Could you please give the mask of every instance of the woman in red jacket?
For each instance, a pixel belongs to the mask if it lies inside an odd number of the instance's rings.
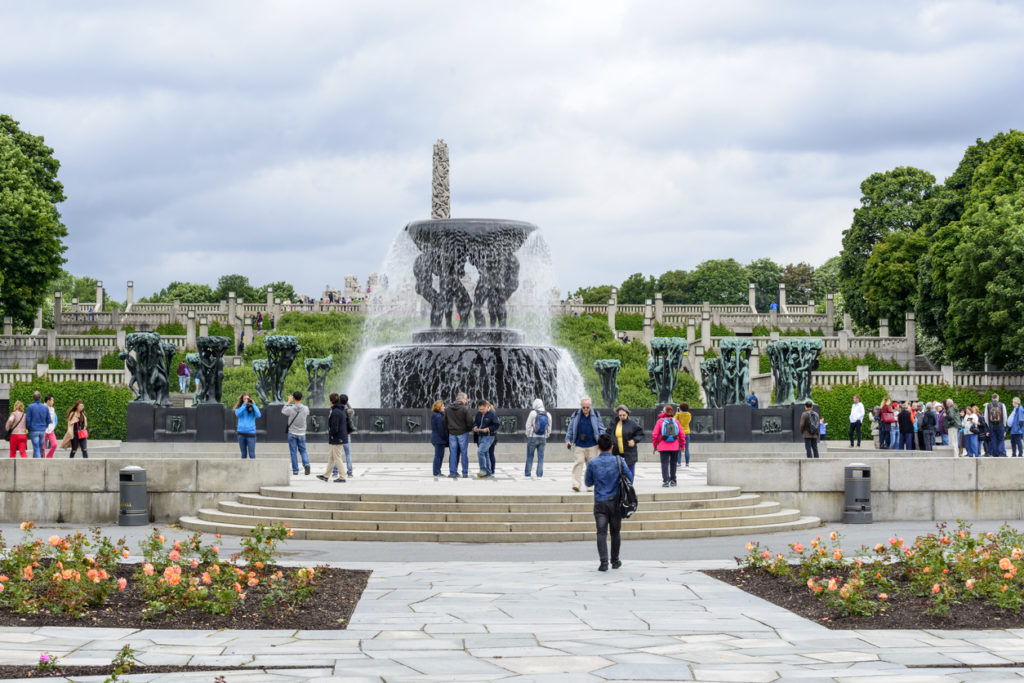
[[[674,405],[668,404],[660,414],[653,430],[653,444],[656,455],[660,456],[663,480],[663,487],[677,486],[676,477],[677,461],[684,446],[686,438],[681,425],[675,417]]]

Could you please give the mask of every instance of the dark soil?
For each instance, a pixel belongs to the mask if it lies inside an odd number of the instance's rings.
[[[870,616],[851,616],[841,617],[832,615],[823,601],[818,598],[804,585],[788,577],[777,577],[762,570],[706,570],[705,574],[734,586],[805,618],[812,620],[832,629],[987,629],[1024,628],[1024,614],[1003,609],[976,599],[953,605],[946,615],[929,615],[930,599],[912,595],[908,583],[901,587],[907,590],[891,591],[883,609]]]
[[[60,666],[59,670],[38,672],[35,667],[0,665],[0,679],[11,679],[34,678],[40,679],[57,678],[66,678],[74,676],[110,676],[114,670],[111,665],[97,666]],[[181,673],[211,671],[240,671],[270,673],[280,670],[318,668],[304,665],[266,667],[200,666],[195,667],[162,665],[158,666],[147,666],[137,663],[129,673],[121,674],[120,680],[128,681],[131,675],[170,673]]]
[[[147,605],[137,588],[135,577],[139,564],[119,564],[113,575],[128,579],[127,589],[120,593],[115,589],[108,596],[105,604],[77,619],[58,613],[17,614],[0,609],[0,626],[76,626],[151,629],[262,629],[315,630],[345,629],[372,572],[361,570],[317,568],[317,584],[312,596],[292,611],[283,608],[264,611],[261,606],[266,590],[263,585],[246,588],[247,598],[230,615],[213,615],[201,610],[157,615],[148,619],[141,617]],[[294,568],[279,567],[284,571],[294,571]]]

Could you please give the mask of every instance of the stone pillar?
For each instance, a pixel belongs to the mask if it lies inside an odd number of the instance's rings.
[[[196,315],[194,311],[188,311],[186,315],[186,349],[190,350],[194,350],[197,348],[196,339]]]
[[[711,316],[709,310],[703,310],[701,316],[701,343],[705,350],[710,349],[711,347]]]
[[[654,306],[654,320],[660,324],[664,324],[664,306],[662,293],[656,291],[655,295]]]
[[[756,304],[756,283],[749,283],[748,288],[748,303],[751,313],[757,313]]]
[[[181,322],[181,304],[180,300],[175,299],[172,304],[171,315],[171,322]]]
[[[282,300],[279,298],[274,298],[274,305],[272,313],[273,315],[275,326],[277,321],[281,314],[282,304]],[[366,313],[365,305],[366,304],[360,303],[361,313]],[[263,329],[271,329],[269,325],[265,324]]]
[[[237,306],[236,293],[232,291],[228,293],[227,310],[227,324],[237,327],[235,323],[237,312],[236,308]]]
[[[54,294],[54,317],[53,328],[55,332],[59,332],[61,326],[62,308],[63,305],[62,292],[57,290]]]
[[[13,335],[13,318],[10,316],[4,316],[3,321],[3,332],[4,336],[9,336]]]
[[[269,314],[273,308],[274,300],[272,287],[268,287],[266,291],[266,301],[265,305],[266,307],[266,311],[265,315]]]
[[[253,317],[250,315],[246,315],[244,321],[244,334],[245,344],[250,344],[253,340]]]
[[[79,301],[77,297],[73,297],[71,301],[71,313],[79,313]]]
[[[642,333],[644,342],[649,348],[651,343],[651,342],[655,335],[654,330],[654,321],[651,316],[647,315],[644,316]]]
[[[133,281],[127,281],[126,294],[126,312],[131,310],[134,304],[134,285]]]
[[[117,348],[121,351],[127,351],[126,340],[127,332],[122,328],[124,327],[119,327],[116,332],[116,340]]]
[[[644,313],[644,318],[654,318],[654,312],[652,300],[646,298],[645,302]]]
[[[41,307],[37,309],[37,313],[34,321],[33,330],[41,330],[43,327],[43,312]]]
[[[948,386],[952,387],[955,379],[955,370],[953,364],[941,365],[942,381]]]
[[[885,338],[889,337],[889,329],[888,318],[881,318],[878,320],[879,328],[879,337]]]
[[[36,377],[45,377],[48,375],[49,365],[45,363],[38,363],[36,366]]]
[[[105,301],[103,283],[102,281],[98,281],[96,286],[95,311],[100,312],[104,311],[104,305]]]
[[[613,332],[617,332],[616,323],[616,317],[617,307],[614,298],[609,298],[606,310],[607,312],[607,322],[609,327]]]
[[[835,315],[834,294],[829,292],[826,296],[825,312],[826,316],[826,330],[828,334],[835,330]]]
[[[198,336],[201,337],[209,336],[209,320],[205,317],[201,317],[199,320],[199,331]]]
[[[688,345],[688,348],[692,348],[696,339],[696,325],[695,320],[691,317],[686,317],[686,337]]]
[[[849,329],[842,329],[837,334],[839,342],[839,351],[846,354],[850,349],[850,340],[854,334]]]
[[[617,307],[617,300],[618,298],[617,289],[618,288],[612,287],[610,297],[611,299],[615,304]]]
[[[784,283],[779,283],[778,290],[778,304],[779,312],[784,315],[788,315],[788,309],[786,299],[786,288]]]
[[[916,313],[908,310],[905,314],[905,327],[906,349],[908,356],[908,366],[913,370],[912,365],[916,355]]]
[[[759,356],[760,358],[760,349],[759,344],[755,343],[752,348],[748,363],[749,373],[750,377],[761,374]]]
[[[843,319],[843,329],[850,331],[853,335],[853,331],[852,318],[848,312],[844,312]]]

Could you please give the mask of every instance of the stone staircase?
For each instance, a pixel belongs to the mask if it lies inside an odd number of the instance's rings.
[[[284,522],[294,529],[294,538],[313,540],[489,543],[556,542],[593,540],[594,536],[593,497],[584,493],[565,495],[549,494],[485,495],[397,493],[367,493],[299,490],[295,487],[263,487],[259,494],[242,494],[235,500],[220,502],[215,509],[200,509],[196,516],[182,517],[180,525],[189,530],[244,535],[257,523]],[[799,510],[783,508],[779,503],[762,501],[759,495],[742,493],[738,487],[700,486],[650,493],[639,493],[639,511],[622,525],[624,539],[688,538],[740,534],[752,534],[813,528],[821,524],[817,517],[802,516]]]

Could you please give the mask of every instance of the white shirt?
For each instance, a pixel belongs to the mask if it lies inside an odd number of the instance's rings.
[[[865,410],[863,402],[858,401],[852,405],[851,409],[850,418],[849,418],[851,423],[863,421]]]
[[[57,423],[57,419],[55,411],[53,407],[47,406],[50,414],[50,423],[47,428],[45,432],[46,434],[50,434],[54,432],[56,428]]]

